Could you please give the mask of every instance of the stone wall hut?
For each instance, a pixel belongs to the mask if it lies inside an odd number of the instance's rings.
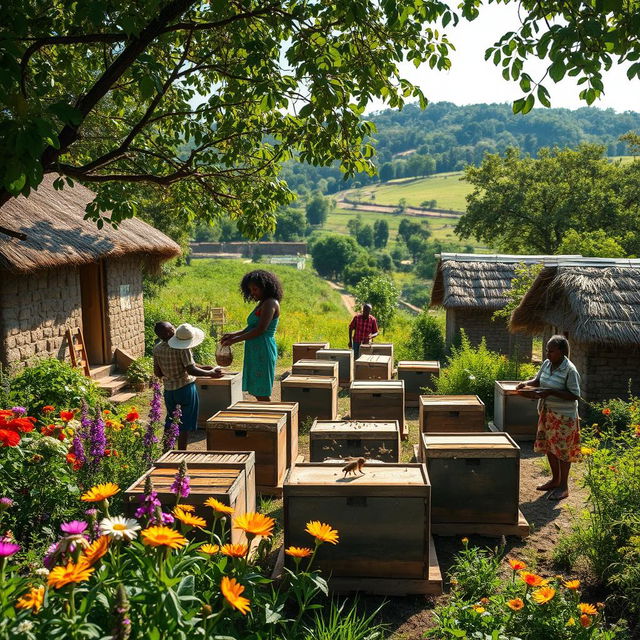
[[[532,350],[532,337],[510,333],[506,319],[492,320],[494,312],[504,307],[508,301],[506,294],[509,290],[518,264],[539,264],[547,257],[541,256],[464,254],[442,253],[438,263],[432,291],[430,307],[443,306],[446,311],[446,343],[448,347],[459,342],[460,330],[464,330],[471,343],[477,346],[484,336],[488,349],[530,361]]]
[[[540,335],[563,334],[570,340],[571,358],[582,376],[582,397],[589,401],[604,400],[617,397],[627,398],[630,380],[632,394],[640,394],[640,260],[583,258],[563,261],[545,267],[512,315],[510,323],[511,330]]]
[[[153,266],[180,253],[180,247],[164,234],[139,219],[125,220],[115,229],[108,225],[99,230],[94,222],[84,220],[85,208],[95,195],[80,184],[57,192],[52,188],[53,176],[45,176],[43,183],[27,198],[21,196],[6,203],[0,210],[0,225],[26,234],[26,241],[0,234],[0,361],[3,366],[21,366],[43,357],[68,358],[69,349],[65,338],[66,329],[82,328],[89,362],[92,367],[112,363],[117,348],[136,358],[144,354],[144,327],[142,283],[143,268]]]

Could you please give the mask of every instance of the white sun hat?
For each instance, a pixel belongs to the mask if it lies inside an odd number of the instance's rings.
[[[176,328],[174,336],[169,339],[168,343],[170,347],[177,349],[186,349],[197,346],[202,343],[205,337],[204,331],[195,327],[188,323],[183,323]]]

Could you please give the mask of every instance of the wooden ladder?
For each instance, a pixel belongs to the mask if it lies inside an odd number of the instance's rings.
[[[69,328],[66,329],[66,338],[69,349],[71,362],[72,366],[82,368],[86,377],[91,377],[91,374],[82,330],[78,327],[74,329],[75,333]]]

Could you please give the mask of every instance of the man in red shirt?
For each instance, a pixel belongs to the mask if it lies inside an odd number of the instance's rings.
[[[354,356],[357,360],[359,356],[360,344],[367,344],[378,335],[378,326],[376,318],[371,313],[372,307],[369,303],[365,303],[362,308],[362,313],[355,315],[349,326],[349,348],[354,349]]]

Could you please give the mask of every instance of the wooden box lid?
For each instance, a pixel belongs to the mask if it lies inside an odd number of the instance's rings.
[[[484,409],[484,402],[476,395],[420,395],[419,400],[421,410],[426,412],[431,411],[456,411],[460,412],[469,411],[476,411],[479,409]]]
[[[295,367],[312,367],[318,369],[325,369],[328,371],[333,371],[337,370],[338,363],[333,361],[328,360],[306,359],[301,359],[293,363],[293,369],[295,373]]]
[[[325,356],[329,357],[334,356],[341,356],[345,357],[351,355],[353,355],[353,351],[350,349],[334,349],[324,348],[316,352],[316,356],[319,358],[321,356]]]
[[[298,375],[293,374],[281,381],[281,386],[286,387],[306,388],[331,389],[337,386],[337,379],[332,376],[320,376]]]
[[[310,434],[320,437],[327,437],[366,438],[379,439],[385,437],[398,438],[399,426],[398,421],[367,421],[349,420],[341,421],[319,420],[316,419],[311,427]]]
[[[242,468],[220,467],[214,467],[193,465],[188,468],[187,474],[190,479],[190,495],[202,495],[211,496],[234,493],[244,479],[244,472]],[[178,465],[171,467],[153,467],[126,490],[126,494],[139,494],[143,492],[147,475],[150,475],[153,482],[154,490],[159,494],[169,494],[178,469]]]
[[[370,465],[363,468],[365,474],[345,476],[342,470],[344,463],[300,463],[292,467],[284,481],[284,490],[287,496],[323,496],[360,495],[414,497],[429,497],[431,488],[426,466],[419,463],[390,463]]]
[[[355,362],[359,364],[378,365],[388,366],[391,360],[391,356],[385,355],[372,355],[366,354],[360,356]]]
[[[290,412],[296,414],[298,413],[299,405],[297,402],[292,402],[274,401],[270,402],[252,401],[246,401],[242,400],[233,404],[229,409],[238,410],[242,410],[264,412]]]
[[[218,429],[224,429],[254,431],[278,431],[286,427],[287,418],[286,413],[274,413],[247,411],[219,411],[207,420],[207,427]]]
[[[397,367],[399,372],[401,370],[414,371],[440,371],[440,361],[399,361]]]
[[[160,468],[170,468],[177,469],[181,462],[187,462],[188,472],[193,464],[196,468],[202,468],[211,467],[218,468],[222,465],[233,465],[244,466],[250,468],[255,465],[255,451],[240,452],[218,451],[197,451],[173,450],[164,454],[156,460],[153,467]]]
[[[377,393],[400,392],[404,390],[404,380],[361,380],[359,381],[353,381],[350,386],[350,393],[353,395],[359,393],[366,394]]]
[[[495,388],[504,395],[513,395],[525,398],[527,396],[521,396],[516,390],[516,386],[522,381],[495,381]]]
[[[520,449],[508,433],[498,433],[489,432],[485,433],[447,433],[433,434],[425,433],[421,434],[424,452],[428,458],[490,458],[519,457]]]
[[[199,377],[196,378],[196,384],[200,386],[228,386],[230,382],[240,379],[240,381],[242,376],[241,372],[224,372],[221,378]]]
[[[301,347],[311,347],[326,348],[330,347],[328,342],[297,342],[292,345],[294,347],[300,346]]]

